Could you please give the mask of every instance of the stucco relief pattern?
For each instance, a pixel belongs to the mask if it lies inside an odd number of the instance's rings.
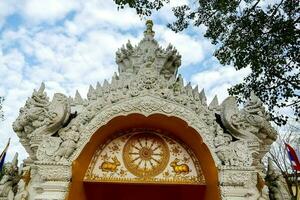
[[[105,144],[101,145],[95,154],[85,175],[84,181],[99,182],[108,182],[149,183],[172,184],[205,184],[203,173],[198,160],[190,148],[180,141],[171,138],[170,134],[157,129],[131,129],[124,132],[116,133],[118,137],[109,141]]]
[[[118,116],[125,116],[133,113],[137,113],[142,114],[146,116],[159,113],[168,116],[175,116],[187,122],[189,122],[189,126],[195,128],[198,132],[204,134],[200,136],[202,136],[204,143],[210,145],[213,149],[213,136],[210,136],[207,126],[194,112],[178,104],[154,97],[150,96],[143,96],[130,99],[126,101],[121,102],[106,109],[102,110],[91,122],[86,128],[83,133],[78,143],[80,148],[83,148],[85,143],[87,143],[92,135],[102,126],[108,123],[112,119]],[[76,158],[80,153],[82,149],[78,148],[74,153],[71,158],[71,160]],[[218,159],[215,155],[215,161],[218,162]]]

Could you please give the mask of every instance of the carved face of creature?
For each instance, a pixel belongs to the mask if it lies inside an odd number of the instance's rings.
[[[9,175],[13,174],[14,170],[15,171],[14,167],[12,163],[6,163],[3,168],[5,169],[3,170],[5,175]]]

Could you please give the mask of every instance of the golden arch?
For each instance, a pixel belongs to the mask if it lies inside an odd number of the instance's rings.
[[[188,126],[186,122],[181,119],[172,116],[170,117],[160,114],[154,114],[147,117],[140,114],[131,114],[127,116],[120,116],[116,117],[100,128],[94,133],[90,140],[83,149],[77,159],[73,161],[72,170],[72,179],[69,190],[69,193],[66,199],[71,200],[87,200],[83,179],[93,156],[99,145],[104,144],[109,138],[113,134],[121,130],[136,128],[148,128],[165,130],[170,133],[190,147],[198,159],[204,175],[206,183],[204,198],[200,199],[211,200],[217,200],[221,199],[218,181],[218,171],[211,154],[207,146],[203,141],[199,133],[194,129]]]

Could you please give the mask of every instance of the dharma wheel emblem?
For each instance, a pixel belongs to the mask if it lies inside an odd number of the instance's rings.
[[[137,133],[130,137],[130,138],[125,145],[123,151],[123,158],[125,166],[131,173],[139,177],[153,177],[161,173],[166,167],[169,161],[170,154],[169,151],[168,146],[164,140],[159,136],[154,133],[150,132],[143,132],[141,133]]]

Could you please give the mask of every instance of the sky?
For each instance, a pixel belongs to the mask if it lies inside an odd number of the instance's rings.
[[[47,95],[51,98],[56,91],[73,97],[77,89],[85,97],[90,84],[95,86],[98,80],[101,84],[105,78],[109,80],[117,68],[115,61],[115,51],[129,40],[136,45],[142,38],[145,27],[145,18],[138,17],[133,9],[118,10],[112,0],[21,0],[0,0],[0,95],[5,97],[3,108],[5,120],[0,123],[0,151],[4,149],[9,137],[11,141],[6,160],[10,161],[15,153],[19,152],[19,161],[27,158],[27,153],[20,143],[18,138],[12,129],[12,123],[17,118],[20,108],[24,105],[27,98],[31,96],[34,89],[39,87],[41,82],[45,82]],[[237,71],[231,66],[222,66],[212,54],[216,48],[209,40],[203,37],[206,27],[191,27],[180,33],[173,33],[166,25],[175,20],[170,7],[180,4],[178,2],[184,3],[184,1],[173,1],[168,5],[148,18],[153,20],[154,24],[155,37],[163,48],[172,43],[182,56],[182,65],[179,71],[184,77],[185,82],[191,82],[193,86],[199,85],[200,90],[204,87],[209,103],[216,94],[221,102],[228,96],[227,88],[241,81],[249,73],[249,69]]]

